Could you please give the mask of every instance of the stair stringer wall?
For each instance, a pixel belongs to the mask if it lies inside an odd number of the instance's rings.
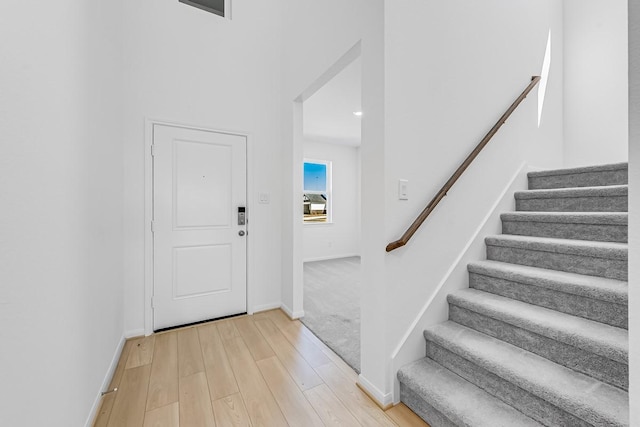
[[[396,405],[400,400],[400,384],[397,378],[397,372],[402,366],[419,359],[425,357],[425,349],[423,332],[428,326],[443,322],[448,319],[448,309],[447,294],[459,289],[468,288],[468,276],[467,265],[471,262],[486,259],[485,236],[501,233],[501,222],[500,214],[515,210],[514,192],[528,189],[527,173],[541,168],[535,169],[523,162],[505,185],[503,189],[481,221],[472,236],[443,276],[406,332],[394,350],[391,357],[391,372],[393,384],[393,401]]]
[[[634,1],[629,1],[629,86],[630,90],[629,111],[630,133],[629,138],[629,186],[630,190],[629,201],[629,260],[638,260],[640,256],[640,2]],[[630,367],[630,402],[640,402],[640,346],[640,339],[631,339],[629,358],[633,361]],[[629,337],[640,337],[640,288],[636,286],[629,286]],[[640,280],[640,262],[633,262],[629,263],[629,282],[637,284]],[[631,425],[640,425],[640,405],[630,405],[631,413]]]

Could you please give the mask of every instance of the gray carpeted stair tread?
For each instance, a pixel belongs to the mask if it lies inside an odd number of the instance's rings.
[[[501,214],[501,219],[503,220],[518,222],[539,222],[552,223],[575,224],[613,225],[628,225],[628,213],[624,212],[529,212],[510,212]]]
[[[600,242],[566,239],[550,238],[529,236],[507,235],[496,235],[486,237],[484,242],[488,245],[515,248],[532,250],[544,252],[558,253],[587,256],[598,258],[602,258],[620,260],[627,260],[628,256],[628,245],[624,243],[614,242]]]
[[[401,368],[398,373],[398,378],[402,385],[409,388],[416,395],[447,418],[455,425],[459,426],[498,427],[529,426],[533,427],[542,425],[505,403],[435,362],[426,357]],[[417,413],[423,412],[417,407],[412,409]]]
[[[627,242],[628,230],[627,222],[628,214],[617,212],[534,212],[521,211],[501,214],[502,226],[502,234],[521,235],[595,241]]]
[[[562,175],[608,171],[617,170],[628,170],[628,162],[620,162],[609,164],[584,166],[569,168],[565,168],[548,170],[527,172],[529,177],[557,176]]]
[[[529,172],[528,176],[532,177],[553,176],[573,174],[592,172],[598,172],[616,170],[628,170],[628,162],[620,162],[601,165],[594,165],[566,168]]]
[[[579,212],[628,212],[628,185],[613,185],[611,186],[546,189],[539,189],[519,191],[514,194],[517,211],[534,211],[545,212],[556,211]]]
[[[603,382],[628,391],[628,379],[629,367],[626,362],[619,362],[592,352],[537,333],[499,319],[497,317],[470,310],[458,305],[449,304],[449,320],[536,354],[556,363],[592,377]],[[451,369],[450,366],[459,367],[470,364],[461,361],[455,362],[440,359],[442,352],[438,352],[433,343],[427,343],[427,354],[443,365]],[[545,422],[520,406],[516,407],[529,416],[541,422]],[[506,384],[498,389],[504,391],[511,386]],[[485,383],[483,381],[476,383],[484,389]],[[467,366],[466,371],[474,372],[472,366]],[[468,378],[455,368],[455,372],[466,378]]]
[[[599,277],[494,261],[485,261],[468,265],[470,288],[517,300],[624,329],[628,329],[627,283],[620,280],[601,278]]]
[[[549,189],[542,189],[518,191],[514,193],[516,199],[540,199],[563,198],[603,197],[622,196],[628,196],[628,185],[612,185],[614,186],[592,187],[571,188]]]
[[[580,167],[541,171],[529,172],[528,176],[530,188],[553,188],[587,186],[599,186],[625,184],[628,182],[628,163],[616,163],[612,164]]]
[[[583,420],[594,425],[625,426],[629,424],[628,413],[628,393],[622,390],[579,373],[524,350],[450,321],[429,327],[425,332],[425,338],[471,362],[483,369]]]
[[[590,298],[624,305],[628,305],[628,283],[624,281],[547,269],[529,266],[487,260],[485,261],[473,262],[468,264],[468,271],[472,273],[555,290]]]
[[[626,330],[579,317],[574,316],[534,305],[473,289],[463,289],[448,295],[447,299],[450,303],[538,334],[579,348],[621,363],[628,363],[628,338]]]
[[[514,235],[498,235],[485,238],[487,254],[487,259],[517,264],[534,266],[621,280],[627,280],[628,271],[627,250],[628,245],[624,243],[575,240]]]

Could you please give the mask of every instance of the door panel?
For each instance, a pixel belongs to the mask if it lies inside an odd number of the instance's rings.
[[[161,125],[154,125],[154,330],[234,314],[246,312],[246,236],[238,232],[246,230],[246,225],[238,225],[237,216],[238,208],[246,206],[246,138],[242,136]]]
[[[230,208],[231,202],[229,190],[232,184],[232,150],[229,146],[209,144],[189,141],[176,140],[174,144],[174,165],[175,175],[174,190],[175,224],[175,228],[196,227],[229,227],[231,223],[231,213]]]
[[[173,297],[177,299],[198,297],[217,292],[229,292],[232,274],[230,268],[232,259],[231,252],[231,245],[210,245],[192,247],[174,248],[173,266],[174,270],[173,285]]]

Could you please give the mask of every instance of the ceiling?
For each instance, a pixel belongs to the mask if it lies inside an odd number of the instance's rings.
[[[361,61],[359,57],[338,74],[308,99],[303,103],[303,132],[306,139],[317,141],[359,146],[361,137],[361,119],[352,113],[361,111]]]

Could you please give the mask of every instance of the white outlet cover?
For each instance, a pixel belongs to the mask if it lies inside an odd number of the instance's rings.
[[[270,197],[269,193],[260,192],[259,195],[258,200],[259,198],[259,203],[264,204],[269,204],[270,202]]]

